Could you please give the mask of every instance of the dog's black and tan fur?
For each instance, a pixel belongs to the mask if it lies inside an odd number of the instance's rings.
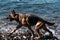
[[[16,28],[15,30],[14,28],[14,31],[12,33],[14,32],[21,27],[24,26],[28,27],[28,28],[32,34],[33,38],[34,37],[34,33],[32,29],[31,30],[31,26],[34,26],[37,33],[38,33],[38,37],[35,38],[40,38],[41,36],[40,32],[39,34],[39,29],[43,28],[45,30],[51,33],[52,34],[52,32],[51,32],[46,28],[45,24],[51,25],[51,26],[55,24],[53,23],[51,23],[46,21],[39,17],[35,15],[29,14],[16,14],[14,10],[10,13],[10,14],[8,18],[9,20],[10,18],[10,21],[14,20],[18,22],[19,24]]]

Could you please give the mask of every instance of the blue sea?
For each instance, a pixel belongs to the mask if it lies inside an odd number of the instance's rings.
[[[49,27],[49,30],[51,30],[55,36],[59,38],[60,40],[60,0],[0,0],[0,31],[3,32],[11,32],[11,30],[17,26],[17,23],[15,21],[11,22],[7,22],[9,21],[4,19],[5,18],[9,15],[12,10],[15,10],[17,14],[20,13],[26,14],[24,13],[34,14],[40,17],[45,20],[50,22],[54,22],[55,23],[55,27]],[[26,30],[24,29],[29,30],[25,28],[21,28],[20,31],[21,31],[23,30],[21,29]],[[2,19],[3,19],[3,20],[2,21]],[[8,23],[8,24],[7,25],[7,23]]]

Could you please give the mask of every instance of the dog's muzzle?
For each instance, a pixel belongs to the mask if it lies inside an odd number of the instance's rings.
[[[12,18],[11,20],[8,16],[6,19],[10,21],[12,20]]]
[[[5,19],[10,19],[8,17]]]

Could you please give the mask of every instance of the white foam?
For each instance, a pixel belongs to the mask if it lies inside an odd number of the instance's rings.
[[[49,33],[47,32],[43,35],[49,35]]]

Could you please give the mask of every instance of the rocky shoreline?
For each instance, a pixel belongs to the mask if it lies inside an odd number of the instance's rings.
[[[31,35],[31,33],[27,32],[22,33],[18,32],[19,33],[13,33],[10,37],[9,35],[10,33],[3,32],[5,33],[0,33],[0,40],[32,40]],[[41,37],[41,39],[39,40],[58,40],[58,38],[56,37],[52,37],[50,35],[46,36]],[[36,33],[35,36],[37,36]],[[33,39],[36,40],[38,39]]]

